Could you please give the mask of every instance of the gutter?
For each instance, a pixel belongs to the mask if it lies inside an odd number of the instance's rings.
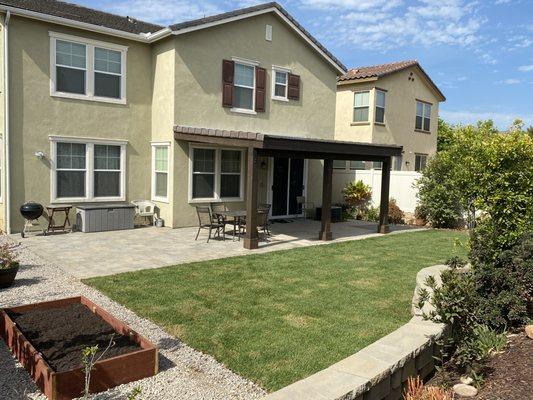
[[[9,36],[8,28],[11,15],[10,11],[7,11],[5,15],[3,36],[4,52],[3,58],[4,60],[4,135],[4,152],[5,190],[4,199],[5,225],[6,233],[11,235],[10,210],[10,153],[9,140],[10,136],[9,131],[10,131],[9,110],[9,66],[9,46],[8,42]]]

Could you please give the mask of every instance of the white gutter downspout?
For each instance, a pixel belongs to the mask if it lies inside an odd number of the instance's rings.
[[[9,116],[9,64],[8,38],[9,40],[8,31],[8,27],[11,14],[8,10],[5,15],[4,26],[4,32],[3,36],[4,42],[4,108],[4,153],[5,177],[5,192],[4,196],[5,226],[7,234],[11,234],[10,217],[10,164],[9,129],[10,125]]]

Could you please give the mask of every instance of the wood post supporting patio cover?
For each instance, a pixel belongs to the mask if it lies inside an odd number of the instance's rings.
[[[259,179],[258,170],[258,156],[257,151],[254,147],[250,146],[247,152],[247,170],[246,193],[246,230],[244,240],[244,248],[249,249],[258,249],[258,244],[257,218],[258,198],[258,177]]]
[[[380,205],[379,223],[378,228],[378,233],[389,233],[390,231],[388,222],[389,202],[389,197],[391,162],[391,158],[389,157],[383,161],[382,166],[381,192]]]
[[[323,188],[322,199],[321,222],[321,229],[319,233],[319,240],[327,241],[332,240],[331,223],[331,212],[332,190],[333,168],[333,159],[324,159],[323,174]]]

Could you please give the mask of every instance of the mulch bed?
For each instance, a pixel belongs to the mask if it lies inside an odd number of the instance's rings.
[[[113,328],[100,317],[94,314],[83,304],[73,304],[65,307],[42,310],[34,310],[22,313],[9,313],[10,318],[15,322],[20,330],[38,351],[42,353],[44,358],[56,372],[63,372],[82,367],[82,354],[84,348],[98,345],[99,350],[97,354],[97,359],[108,346],[112,338],[114,344],[105,353],[101,360],[140,350],[140,347],[135,343],[130,341],[128,337],[116,333]]]
[[[512,335],[508,339],[508,345],[504,351],[491,357],[483,373],[485,381],[474,400],[521,400],[532,399],[533,377],[533,340],[528,338],[524,332]],[[441,371],[437,372],[427,384],[434,386],[438,386],[450,388],[455,384],[459,383],[460,373],[446,366]]]
[[[528,338],[524,333],[509,337],[508,348],[503,352],[492,357],[488,364],[485,384],[480,390],[475,400],[520,400],[531,399],[533,395],[533,340]]]

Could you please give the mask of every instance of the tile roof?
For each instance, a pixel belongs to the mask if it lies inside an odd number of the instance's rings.
[[[66,2],[55,0],[0,0],[0,5],[6,6],[67,19],[134,34],[149,33],[154,33],[166,27],[135,19],[127,16],[120,16]],[[341,70],[346,71],[346,67],[291,16],[282,6],[275,2],[269,2],[216,15],[175,24],[168,26],[172,31],[178,32],[187,28],[199,27],[211,23],[223,22],[224,20],[274,8],[278,11],[288,20],[311,42],[322,52]]]
[[[339,59],[338,59],[330,52],[286,11],[281,5],[276,2],[269,2],[245,8],[239,9],[224,13],[207,17],[175,24],[169,26],[173,31],[177,31],[193,27],[216,22],[235,17],[265,10],[271,8],[275,8],[281,13],[293,24],[313,43],[342,69],[346,71],[346,68]]]
[[[146,33],[153,33],[165,27],[142,21],[129,17],[120,16],[88,8],[74,4],[55,0],[0,0],[0,5],[8,6],[21,9],[63,18],[86,23],[122,31],[135,34]]]
[[[373,77],[381,77],[392,73],[397,72],[412,66],[419,65],[416,60],[408,60],[406,61],[402,61],[378,65],[361,67],[353,68],[348,70],[347,73],[340,77],[337,81],[348,81],[352,80],[368,78]]]
[[[356,81],[360,79],[373,78],[380,78],[403,70],[410,67],[416,66],[422,74],[427,80],[430,86],[442,97],[442,101],[446,101],[444,95],[416,60],[407,60],[371,66],[360,67],[349,69],[345,74],[338,78],[338,82],[348,83],[351,81]]]

